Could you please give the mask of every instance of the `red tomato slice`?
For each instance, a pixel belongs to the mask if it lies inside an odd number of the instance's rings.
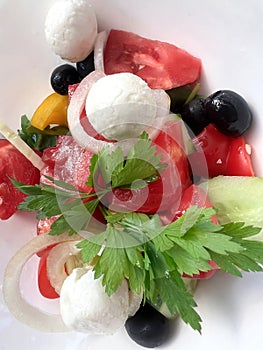
[[[93,189],[86,185],[89,175],[89,169],[91,157],[93,156],[93,153],[87,150],[82,148],[71,136],[60,136],[58,139],[57,145],[44,150],[42,158],[46,165],[42,172],[44,174],[66,182],[78,188],[80,191],[89,192],[93,191]]]
[[[38,169],[35,168],[30,161],[13,146],[9,141],[0,139],[0,219],[5,220],[12,216],[16,212],[18,204],[22,202],[25,197],[25,195],[13,186],[10,180],[12,178],[20,182],[27,184],[33,185],[39,183],[40,174]]]
[[[247,146],[244,137],[233,138],[225,135],[220,132],[211,124],[210,124],[198,135],[193,140],[194,143],[202,148],[207,163],[208,173],[209,177],[214,177],[219,175],[238,176],[254,176],[254,173],[250,155],[247,151]],[[200,176],[207,176],[205,167],[202,167],[201,154],[197,152],[189,155],[189,158],[194,174]]]
[[[238,137],[240,138],[233,139],[229,147],[229,153],[228,157],[227,166],[228,175],[247,176],[254,176],[254,172],[251,161],[250,152],[250,146],[246,143],[244,138],[242,137]]]
[[[38,271],[38,285],[40,293],[45,297],[51,299],[59,298],[59,296],[55,290],[51,285],[47,274],[47,262],[48,252],[46,252],[46,253],[42,255],[39,262]]]
[[[187,52],[171,44],[155,40],[147,39],[133,33],[119,30],[111,30],[108,37],[104,51],[104,65],[106,74],[111,74],[123,72],[129,72],[137,75],[147,82],[151,88],[160,88],[166,90],[197,81],[199,79],[201,70],[201,61]]]
[[[187,158],[181,146],[179,146],[175,139],[165,131],[161,131],[157,138],[153,142],[157,148],[157,154],[162,154],[162,161],[168,164],[167,168],[159,175],[157,181],[148,183],[147,186],[141,189],[131,190],[118,188],[104,198],[105,204],[118,211],[124,210],[148,213],[151,214],[164,211],[171,207],[175,203],[179,203],[182,191],[190,185],[189,167]]]

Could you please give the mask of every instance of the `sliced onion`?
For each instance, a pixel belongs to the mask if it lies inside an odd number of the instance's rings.
[[[70,241],[82,238],[78,235],[70,236],[67,234],[56,236],[51,236],[47,234],[43,234],[34,238],[30,241],[17,252],[15,256],[11,259],[6,268],[3,281],[3,294],[5,302],[10,312],[16,318],[21,322],[33,328],[46,332],[65,332],[69,330],[65,325],[60,315],[50,314],[43,311],[27,302],[23,297],[20,290],[20,277],[24,266],[29,259],[37,252],[53,244],[65,241]]]
[[[95,70],[87,76],[82,80],[72,96],[68,108],[68,123],[69,129],[74,139],[82,146],[86,148],[92,152],[97,153],[110,143],[96,139],[85,132],[80,122],[80,117],[85,106],[86,98],[93,84],[99,79],[105,76],[103,72]]]
[[[164,123],[168,120],[170,111],[170,98],[169,96],[164,90],[160,89],[152,89],[154,96],[157,108],[155,123],[154,127],[149,129],[148,131],[149,137],[153,140],[155,139],[161,130]]]
[[[108,36],[108,32],[104,31],[103,31],[97,35],[94,48],[94,62],[95,70],[101,71],[104,72],[104,50],[105,46]]]
[[[34,166],[41,171],[45,165],[40,156],[39,156],[21,139],[19,135],[12,130],[4,123],[0,120],[0,131],[3,136],[15,147],[30,161],[33,165]]]
[[[152,89],[156,103],[157,107],[157,118],[162,118],[165,116],[169,115],[170,111],[170,99],[169,95],[164,91],[166,90],[158,89]]]
[[[65,270],[65,265],[69,257],[73,255],[77,255],[80,250],[76,247],[77,241],[72,242],[64,242],[57,245],[50,250],[47,260],[47,272],[50,283],[55,290],[60,296],[60,291],[64,281],[68,276]]]

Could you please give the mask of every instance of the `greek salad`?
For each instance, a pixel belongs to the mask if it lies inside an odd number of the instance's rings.
[[[14,133],[4,122],[0,121],[0,131],[4,137],[0,141],[0,220],[9,220],[18,210],[36,213],[37,223],[36,236],[16,253],[6,267],[3,283],[3,295],[10,312],[21,322],[45,332],[63,332],[74,331],[92,334],[110,335],[124,327],[132,340],[145,347],[158,347],[170,339],[173,320],[178,317],[195,330],[201,333],[201,317],[196,310],[194,294],[198,282],[211,278],[220,270],[241,278],[243,271],[262,272],[263,252],[263,201],[263,179],[255,175],[251,155],[252,150],[246,139],[246,134],[254,120],[249,104],[238,92],[226,89],[204,94],[200,85],[202,70],[201,59],[170,43],[151,39],[121,29],[101,30],[94,10],[88,0],[66,0],[56,2],[48,12],[45,24],[45,35],[52,51],[65,61],[51,72],[49,79],[53,92],[46,96],[30,117],[23,114],[19,131]],[[38,290],[45,299],[59,299],[60,315],[48,314],[31,305],[23,296],[20,289],[20,279],[25,264],[34,255],[38,255]]]

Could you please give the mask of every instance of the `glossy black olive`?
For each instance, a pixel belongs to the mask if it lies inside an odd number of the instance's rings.
[[[238,137],[248,130],[251,125],[252,119],[252,115],[248,105],[244,98],[238,94],[233,91],[227,90],[220,90],[207,97],[205,103],[205,107],[207,115],[211,122],[215,125],[218,130],[226,135],[234,137]]]
[[[95,70],[94,61],[94,51],[92,51],[87,58],[80,62],[77,62],[76,66],[78,71],[79,75],[81,78],[82,79],[90,73]]]
[[[75,67],[69,64],[63,64],[54,69],[54,70],[51,75],[51,80],[50,78],[51,85],[55,92],[56,92],[62,95],[67,95],[68,93],[68,86],[71,85],[78,83],[80,79],[79,75]]]
[[[198,96],[192,100],[188,103],[184,105],[180,111],[181,116],[183,120],[190,129],[195,135],[199,134],[209,123],[209,121],[207,118],[204,105],[204,98]]]
[[[166,318],[154,308],[150,305],[146,303],[145,305],[140,307],[136,314],[128,319],[125,325],[126,330],[129,335],[136,343],[140,345],[148,348],[152,348],[157,347],[164,343],[168,339],[170,332],[170,321]]]

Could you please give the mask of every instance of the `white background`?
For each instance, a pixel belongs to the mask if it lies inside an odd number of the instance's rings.
[[[253,161],[258,176],[263,176],[263,167],[260,159],[263,152],[263,122],[261,117],[263,110],[262,85],[263,71],[262,61],[263,3],[257,0],[243,1],[234,0],[230,1],[224,0],[219,1],[141,0],[126,1],[122,0],[93,0],[101,29],[115,28],[133,31],[141,35],[174,43],[201,58],[203,62],[203,85],[205,91],[210,92],[223,88],[237,91],[247,99],[253,111],[255,121],[248,139],[253,149]],[[49,84],[49,76],[53,69],[61,61],[49,50],[44,37],[44,18],[52,0],[35,1],[31,0],[0,0],[0,80],[0,118],[6,121],[14,129],[18,129],[22,113],[30,117],[33,111],[52,90]],[[202,282],[197,289],[196,298],[199,312],[203,320],[203,330],[201,336],[180,321],[175,322],[173,338],[161,349],[229,350],[236,349],[243,350],[247,349],[258,350],[262,348],[263,338],[262,326],[263,304],[263,274],[246,274],[242,280],[219,272],[212,280]],[[135,349],[140,348],[127,337],[124,330],[111,337],[93,337],[77,333],[61,334],[44,334],[20,324],[10,315],[3,302],[0,293],[0,350],[29,350],[37,348],[41,350],[70,350]],[[0,287],[4,269],[9,259],[19,247],[35,235],[36,223],[33,216],[19,213],[6,222],[0,222]],[[23,274],[23,287],[28,298],[33,296],[33,302],[49,311],[57,306],[53,303],[42,300],[34,288],[35,280],[34,261]]]

